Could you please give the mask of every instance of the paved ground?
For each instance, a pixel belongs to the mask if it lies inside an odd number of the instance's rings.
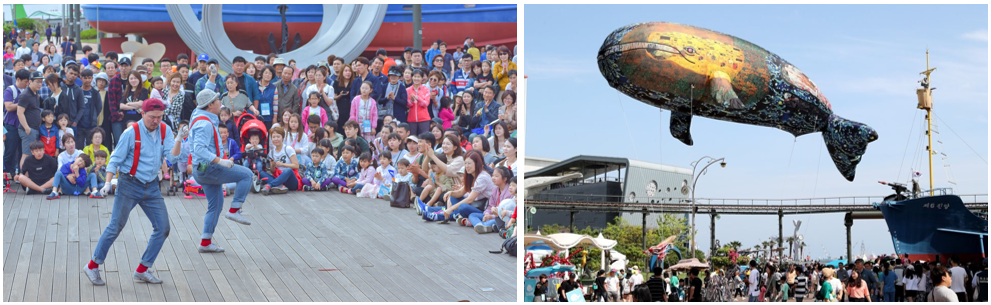
[[[132,281],[131,276],[147,243],[152,226],[139,208],[133,210],[127,226],[111,249],[103,267],[106,286],[94,287],[81,271],[91,257],[100,235],[110,219],[113,197],[102,199],[68,196],[52,201],[20,191],[3,195],[3,301],[383,301],[517,301],[517,257],[487,253],[498,248],[502,241],[496,234],[480,235],[468,228],[424,222],[410,209],[390,208],[385,201],[359,198],[334,192],[308,192],[268,196],[250,194],[243,215],[254,223],[248,227],[221,218],[213,240],[227,251],[221,254],[201,254],[197,252],[206,204],[204,199],[166,196],[171,225],[171,232],[152,270],[165,282],[159,285]]]

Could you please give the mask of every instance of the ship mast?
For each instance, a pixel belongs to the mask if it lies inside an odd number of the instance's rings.
[[[927,131],[928,145],[926,149],[928,154],[929,166],[930,197],[934,195],[933,170],[933,163],[932,158],[933,154],[932,143],[932,100],[931,91],[936,88],[930,88],[931,80],[930,75],[936,68],[929,68],[929,53],[927,49],[926,54],[927,70],[920,73],[926,76],[922,82],[923,88],[917,90],[919,101],[918,108],[926,111]]]

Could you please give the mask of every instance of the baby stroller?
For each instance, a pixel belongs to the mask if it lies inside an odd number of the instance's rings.
[[[268,167],[269,162],[267,152],[268,136],[266,127],[262,121],[255,119],[253,115],[245,113],[237,119],[235,124],[239,127],[242,147],[242,157],[244,161],[244,165],[252,171],[253,177],[252,191],[256,193],[260,192],[264,184],[264,179],[260,178],[260,172],[265,171]],[[246,149],[250,142],[250,138],[254,135],[259,136],[259,143],[263,149]]]

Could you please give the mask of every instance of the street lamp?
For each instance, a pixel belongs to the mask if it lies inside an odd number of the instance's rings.
[[[695,196],[695,187],[699,178],[706,173],[708,167],[714,164],[719,163],[721,167],[725,168],[727,163],[721,158],[717,159],[709,156],[705,156],[691,163],[693,170],[693,182],[691,188],[692,217],[691,228],[691,245],[690,249],[692,258],[696,258],[696,249],[697,245],[695,239],[695,220],[697,212]],[[710,161],[697,173],[696,169],[705,159]]]

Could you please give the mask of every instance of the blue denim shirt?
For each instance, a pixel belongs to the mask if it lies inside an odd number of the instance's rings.
[[[209,119],[209,123],[205,122],[201,120],[191,125],[190,132],[190,137],[192,140],[192,145],[191,149],[193,156],[193,164],[194,168],[200,163],[211,163],[218,154],[216,145],[223,145],[223,142],[215,143],[214,139],[221,140],[218,130],[218,125],[220,120],[218,116],[205,110],[200,109],[196,109],[192,114],[190,122],[194,122],[199,117],[205,117]]]
[[[174,145],[174,133],[165,123],[165,139],[162,141],[161,132],[158,128],[153,132],[149,132],[144,123],[141,119],[138,124],[141,133],[142,145],[140,155],[140,161],[134,176],[143,183],[149,183],[155,180],[161,168],[163,158],[174,164],[178,160],[178,156],[174,156],[170,153]],[[120,174],[129,173],[133,163],[135,138],[134,129],[129,126],[121,133],[121,137],[108,162],[107,172],[116,172]]]

